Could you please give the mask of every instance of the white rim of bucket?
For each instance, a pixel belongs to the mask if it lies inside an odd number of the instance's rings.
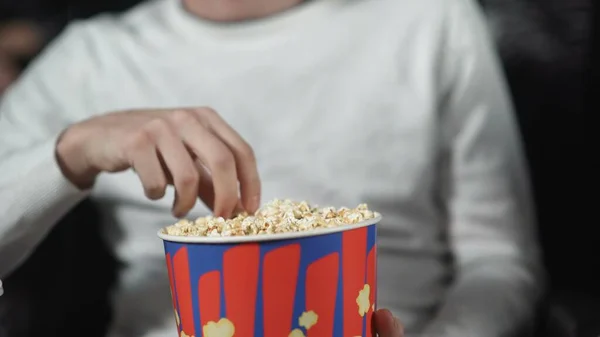
[[[170,235],[163,233],[164,228],[158,231],[157,235],[164,241],[179,243],[202,244],[229,244],[255,242],[262,242],[284,240],[295,239],[318,236],[351,230],[363,227],[366,227],[377,224],[381,221],[382,217],[377,212],[375,217],[371,219],[365,220],[355,224],[341,225],[331,228],[318,229],[300,232],[295,232],[271,234],[265,234],[241,236],[214,237],[198,236],[180,236]]]

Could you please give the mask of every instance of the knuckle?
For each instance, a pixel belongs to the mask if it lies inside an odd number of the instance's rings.
[[[235,163],[234,158],[232,154],[228,152],[220,152],[212,158],[212,164],[216,170],[225,171],[235,166]]]
[[[252,164],[256,163],[256,156],[254,150],[248,143],[244,142],[240,146],[239,152],[242,157],[243,160]]]
[[[196,109],[197,113],[201,116],[204,116],[210,118],[217,116],[217,112],[213,108],[207,107],[203,107]]]
[[[145,148],[153,143],[153,137],[148,130],[144,129],[140,129],[132,134],[125,142],[124,146],[129,153],[136,152]]]
[[[148,135],[154,138],[158,135],[165,133],[170,131],[170,127],[168,123],[168,122],[161,118],[155,118],[144,125],[143,129],[148,133]]]
[[[185,109],[177,109],[179,110],[175,110],[170,113],[170,117],[173,122],[178,125],[182,125],[191,123],[191,122],[195,121],[195,118],[193,114],[194,113],[189,110]]]
[[[181,172],[180,172],[178,177],[176,178],[181,186],[185,188],[189,188],[194,186],[198,184],[199,180],[199,173],[195,170],[191,169],[187,169]]]

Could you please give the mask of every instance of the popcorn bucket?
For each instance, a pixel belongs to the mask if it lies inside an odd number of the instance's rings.
[[[312,231],[265,235],[222,237],[198,237],[170,236],[161,231],[157,234],[164,242],[165,251],[175,317],[179,336],[228,337],[330,337],[376,337],[371,328],[371,317],[376,307],[376,225],[382,218],[378,217],[355,224]]]

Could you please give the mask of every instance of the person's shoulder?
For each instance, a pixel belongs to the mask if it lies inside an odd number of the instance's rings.
[[[46,49],[37,62],[41,68],[45,64],[68,65],[74,72],[77,68],[81,69],[80,73],[89,75],[93,73],[98,74],[110,71],[114,65],[120,63],[124,57],[130,54],[139,53],[140,49],[153,46],[159,42],[165,40],[164,18],[165,14],[163,8],[168,0],[142,1],[139,5],[121,13],[102,13],[87,19],[73,21],[67,27]]]
[[[62,74],[63,80],[73,74],[78,73],[78,69],[86,69],[89,61],[90,52],[88,45],[88,41],[85,30],[80,23],[76,22],[69,25],[42,50],[33,60],[20,77],[20,82],[31,77],[55,77]]]
[[[405,0],[401,1],[393,0],[374,0],[366,2],[379,2],[379,9],[378,14],[380,18],[387,17],[387,21],[403,34],[422,34],[434,38],[444,45],[453,44],[466,46],[470,44],[473,38],[483,39],[492,41],[489,31],[489,27],[486,17],[480,4],[477,0]]]
[[[362,1],[354,1],[355,5],[357,9],[362,9],[364,13],[370,13],[373,17],[377,17],[389,22],[411,24],[419,23],[423,24],[427,24],[431,26],[449,24],[451,21],[465,19],[470,20],[475,16],[482,14],[481,8],[477,0],[404,0],[400,1],[396,0],[366,0]]]
[[[395,0],[367,0],[359,4],[369,9],[373,14],[377,14],[385,17],[395,22],[406,21],[432,21],[440,18],[447,14],[450,9],[453,5],[449,3],[456,1],[463,1],[461,0],[405,0],[401,1]]]
[[[84,84],[93,76],[96,80],[114,65],[122,53],[128,50],[144,29],[144,23],[152,27],[153,23],[152,18],[160,14],[160,7],[166,0],[153,1],[145,2],[123,13],[111,14],[100,14],[88,19],[72,21],[55,39],[51,41],[33,61],[18,81],[25,83],[29,82],[52,81],[60,77],[63,83],[69,83],[73,87]]]
[[[424,38],[435,38],[436,36],[443,35],[444,30],[449,26],[454,19],[457,5],[456,2],[473,1],[471,0],[404,0],[400,1],[396,0],[355,0],[347,2],[354,8],[353,12],[357,14],[355,20],[362,21],[364,27],[370,31],[375,30],[375,32],[388,35],[400,35],[401,37],[414,38],[418,35]]]

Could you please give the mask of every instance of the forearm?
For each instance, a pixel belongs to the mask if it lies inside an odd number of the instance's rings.
[[[54,155],[54,139],[35,146],[21,150],[17,153],[5,154],[0,160],[0,171],[4,173],[0,181],[0,235],[0,278],[5,277],[20,265],[33,251],[60,218],[85,197],[87,193],[76,188],[64,177],[56,162]]]
[[[521,336],[529,330],[533,324],[536,308],[542,289],[539,274],[534,268],[530,268],[524,265],[505,261],[491,261],[470,268],[461,273],[449,291],[435,318],[428,327],[423,335],[427,337],[514,337]]]
[[[95,68],[86,63],[92,58],[87,51],[83,31],[74,27],[68,31],[32,63],[29,68],[2,98],[0,105],[0,277],[5,277],[16,269],[35,249],[53,227],[70,209],[88,194],[76,188],[63,174],[56,159],[56,141],[61,132],[71,125],[90,117],[87,113],[86,91],[81,89],[88,80],[88,71]]]

